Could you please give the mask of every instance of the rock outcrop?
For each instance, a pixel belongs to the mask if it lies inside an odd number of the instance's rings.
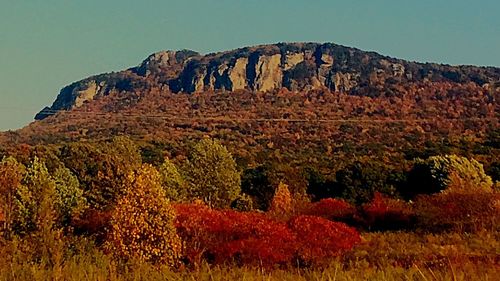
[[[482,86],[487,84],[492,85],[500,81],[500,69],[491,67],[455,66],[410,62],[356,49],[330,43],[323,44],[311,43],[295,43],[287,44],[280,44],[249,47],[226,52],[204,55],[189,50],[175,51],[163,51],[151,55],[138,66],[124,71],[91,77],[63,88],[53,105],[42,110],[35,118],[42,119],[59,110],[68,110],[80,106],[86,102],[114,92],[136,92],[155,86],[178,93],[190,93],[208,91],[226,91],[247,90],[267,92],[287,88],[292,91],[301,91],[319,89],[355,94],[378,94],[396,83],[409,83],[421,81],[448,81],[460,83],[472,82]]]

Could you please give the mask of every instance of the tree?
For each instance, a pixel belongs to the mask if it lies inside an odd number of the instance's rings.
[[[391,178],[391,172],[385,165],[375,162],[363,162],[357,161],[336,173],[336,181],[333,189],[334,193],[332,197],[339,196],[347,200],[357,204],[369,202],[373,197],[376,191],[377,192],[395,196],[396,190],[395,184],[392,183]]]
[[[251,196],[255,203],[255,207],[259,209],[264,211],[268,210],[273,197],[275,192],[275,185],[272,184],[269,173],[270,173],[269,168],[266,164],[266,166],[261,166],[251,169],[245,170],[242,176],[242,182],[241,186],[242,192]]]
[[[123,192],[121,188],[126,177],[129,173],[141,166],[142,162],[138,148],[131,140],[125,137],[116,137],[111,142],[93,143],[81,142],[69,144],[62,148],[61,153],[61,158],[67,168],[76,175],[81,184],[89,204],[93,207],[99,209],[105,209],[114,204],[116,200]]]
[[[237,170],[235,161],[227,149],[216,140],[204,139],[197,143],[194,147],[190,154],[184,170],[189,186],[190,196],[193,198],[198,198],[203,200],[212,207],[221,208],[228,208],[234,200],[237,199],[241,192],[240,183],[240,174]]]
[[[169,202],[161,185],[161,180],[160,175],[154,167],[148,164],[144,164],[138,171],[129,174],[124,184],[125,195],[118,200],[111,219],[111,231],[109,241],[109,246],[112,251],[125,258],[137,258],[141,260],[156,263],[166,264],[173,267],[177,264],[182,250],[182,244],[180,239],[176,232],[174,225],[175,213]]]
[[[87,207],[87,201],[83,195],[83,191],[80,187],[78,179],[72,174],[70,170],[65,167],[60,167],[55,170],[53,176],[56,187],[56,196],[55,207],[57,211],[59,219],[62,224],[66,224],[70,222],[72,218],[80,214]]]
[[[20,188],[24,173],[25,168],[22,164],[18,163],[16,159],[12,157],[3,158],[0,164],[0,206],[1,210],[0,217],[2,218],[3,222],[1,229],[5,239],[10,239],[16,208],[15,199],[19,188]]]
[[[277,188],[274,196],[272,200],[270,205],[269,212],[273,217],[287,219],[290,214],[292,213],[293,209],[293,199],[287,184],[285,184],[280,182]]]
[[[44,163],[35,157],[27,168],[22,184],[18,191],[16,200],[18,211],[17,217],[20,228],[22,232],[51,230],[54,224],[56,217],[56,212],[54,204],[56,200],[56,186],[55,182],[50,175]]]
[[[167,158],[162,164],[159,169],[159,171],[161,178],[162,185],[165,191],[167,198],[173,201],[181,201],[187,197],[186,184],[182,176],[175,165]]]
[[[472,192],[472,193],[480,191],[491,192],[493,183],[491,178],[486,174],[482,165],[478,161],[455,155],[445,155],[443,156],[433,156],[426,159],[416,159],[408,178],[408,190],[404,193],[411,198],[418,194],[430,194],[440,192]]]

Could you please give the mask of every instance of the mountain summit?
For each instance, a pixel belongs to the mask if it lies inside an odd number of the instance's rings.
[[[397,90],[397,85],[419,82],[437,82],[472,83],[496,91],[500,80],[500,68],[467,66],[453,66],[430,63],[419,63],[406,61],[331,43],[281,43],[242,48],[231,51],[202,55],[192,50],[170,51],[162,51],[151,55],[138,66],[123,71],[93,76],[77,82],[63,88],[51,107],[47,107],[36,115],[35,119],[40,120],[61,110],[68,110],[82,106],[86,102],[114,93],[127,92],[139,92],[154,88],[158,88],[175,93],[191,93],[211,91],[229,91],[246,90],[258,92],[268,92],[285,88],[291,91],[307,91],[319,89],[356,95],[376,96]]]

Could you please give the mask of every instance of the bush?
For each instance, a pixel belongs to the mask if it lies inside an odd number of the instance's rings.
[[[379,193],[375,193],[375,195],[371,202],[367,203],[362,206],[361,217],[362,215],[362,224],[370,230],[394,230],[407,228],[411,226],[414,218],[414,215],[410,205],[402,200],[394,199],[386,197]]]
[[[215,263],[233,262],[266,266],[289,263],[293,258],[295,251],[295,236],[287,227],[285,223],[277,222],[268,218],[263,213],[239,212],[229,210],[223,211],[215,210],[201,204],[179,204],[174,206],[177,211],[176,226],[178,233],[186,243],[186,257],[191,264],[199,265],[203,259]]]
[[[343,223],[330,221],[319,217],[309,216],[298,216],[288,222],[289,228],[296,234],[297,240],[297,255],[300,261],[306,264],[315,263],[327,262],[332,258],[340,255],[362,241],[359,234],[354,228],[349,227]]]
[[[250,212],[240,212],[229,210],[215,210],[200,204],[179,204],[174,206],[177,211],[176,226],[178,233],[186,243],[186,256],[191,263],[198,264],[203,260],[215,263],[235,262],[239,264],[268,266],[277,265],[296,265],[297,259],[307,264],[325,261],[332,257],[337,256],[349,249],[360,240],[359,234],[353,229],[342,223],[331,222],[318,217],[304,216],[296,217],[287,223],[274,220],[262,213]]]
[[[492,191],[492,179],[484,171],[482,164],[473,159],[469,159],[454,155],[446,155],[442,156],[432,156],[425,160],[420,159],[416,159],[414,166],[410,172],[408,179],[408,189],[405,193],[406,197],[412,198],[419,194],[430,194],[443,191],[448,192],[467,192]]]
[[[91,236],[94,238],[97,244],[102,244],[107,236],[108,232],[111,228],[111,220],[112,212],[108,210],[105,211],[96,209],[92,209],[88,208],[78,217],[74,218],[71,222],[71,226],[74,227],[76,234],[81,234]]]
[[[494,192],[495,193],[480,192],[478,193],[446,193],[431,195],[422,195],[418,197],[415,202],[415,210],[417,221],[420,227],[426,230],[437,231],[453,230],[458,231],[477,232],[485,229],[498,231],[500,224],[500,193]]]
[[[304,215],[315,216],[324,218],[329,220],[336,221],[352,221],[356,213],[356,208],[349,203],[343,200],[339,199],[328,198],[309,204],[303,212]]]
[[[182,250],[181,241],[174,228],[175,211],[170,205],[161,186],[160,176],[156,169],[150,165],[144,165],[140,170],[135,173],[130,174],[125,183],[125,195],[119,199],[111,219],[111,231],[109,237],[109,243],[108,247],[117,255],[125,258],[136,258],[143,261],[165,264],[171,267],[177,266]]]
[[[231,205],[231,209],[232,208],[239,211],[250,211],[254,209],[254,203],[252,199],[249,195],[245,194],[241,194]]]
[[[265,211],[268,210],[275,192],[276,186],[272,184],[270,177],[270,172],[268,166],[261,166],[252,169],[248,169],[243,172],[241,185],[242,192],[251,196],[254,202],[255,208]]]
[[[209,139],[204,139],[195,145],[189,156],[189,159],[184,170],[187,179],[189,184],[189,196],[193,199],[201,199],[212,207],[221,208],[228,208],[233,201],[237,199],[241,192],[240,183],[240,175],[236,168],[236,163],[226,148],[217,141]]]

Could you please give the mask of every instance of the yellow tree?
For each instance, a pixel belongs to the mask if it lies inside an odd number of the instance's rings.
[[[143,261],[165,264],[173,267],[178,263],[182,250],[182,244],[174,226],[175,212],[168,200],[162,187],[160,173],[152,166],[146,163],[137,171],[130,174],[125,181],[124,186],[125,194],[118,201],[112,216],[112,225],[108,247],[118,255],[125,258],[136,258]]]
[[[16,205],[15,198],[22,181],[24,172],[24,167],[18,163],[16,159],[12,157],[8,157],[3,159],[0,163],[0,219],[4,221],[1,226],[1,230],[4,236],[4,238],[9,239],[12,231],[12,226],[16,209]]]
[[[293,199],[290,191],[287,184],[280,182],[273,198],[270,207],[268,211],[271,216],[278,218],[287,219],[293,210]]]

